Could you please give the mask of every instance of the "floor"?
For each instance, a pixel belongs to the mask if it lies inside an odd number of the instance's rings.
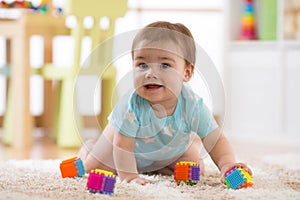
[[[267,139],[251,139],[247,138],[247,139],[240,137],[229,137],[229,139],[232,145],[238,159],[241,159],[245,157],[251,159],[251,158],[255,159],[260,158],[271,156],[286,155],[300,155],[300,139],[299,136],[296,140],[292,140],[284,138],[273,137],[275,138],[270,137]]]
[[[54,139],[49,135],[38,132],[34,136],[33,140],[33,144],[31,148],[24,149],[20,150],[15,150],[9,146],[3,145],[0,141],[0,160],[17,159],[64,159],[76,156],[79,148],[66,148],[58,147],[55,143]],[[228,137],[238,158],[243,158],[244,156],[251,157],[264,156],[269,155],[286,154],[293,153],[300,154],[300,140],[296,141],[284,141],[280,139],[266,140],[261,139],[259,140],[247,139],[239,137]],[[1,129],[0,131],[0,137],[1,135]]]
[[[33,138],[33,143],[32,147],[29,148],[16,150],[9,146],[5,145],[3,145],[0,141],[0,160],[17,159],[64,159],[76,156],[79,148],[65,148],[59,147],[55,144],[55,140],[50,136],[43,134],[35,134]]]

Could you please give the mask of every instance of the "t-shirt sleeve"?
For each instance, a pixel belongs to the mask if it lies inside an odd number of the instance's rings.
[[[209,109],[204,103],[202,99],[199,99],[197,102],[196,107],[194,110],[194,112],[192,120],[192,131],[194,131],[201,137],[199,138],[203,138],[205,137],[217,128],[218,128],[218,125],[214,118],[212,113]]]
[[[111,113],[108,118],[109,123],[118,131],[125,136],[133,138],[136,137],[139,128],[139,124],[135,111],[136,104],[135,106],[134,96],[136,96],[131,92],[129,92],[122,97],[113,109]]]

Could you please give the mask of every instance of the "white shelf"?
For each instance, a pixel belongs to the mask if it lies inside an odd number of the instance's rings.
[[[226,109],[227,129],[237,133],[242,134],[248,131],[255,135],[262,134],[270,132],[291,138],[295,137],[300,138],[299,132],[300,128],[294,124],[300,124],[300,118],[298,116],[300,112],[299,99],[300,101],[300,95],[296,90],[300,83],[299,76],[300,78],[300,40],[294,39],[285,39],[284,33],[285,13],[285,5],[289,0],[277,0],[277,19],[276,40],[235,40],[239,37],[240,22],[243,10],[241,10],[244,0],[229,0],[227,4],[226,16],[227,24],[225,47],[225,61],[224,76],[227,101]],[[258,13],[256,20],[260,21],[261,0],[255,2],[255,8]]]
[[[230,47],[230,49],[246,49],[261,48],[265,49],[266,48],[279,48],[280,44],[278,41],[266,41],[252,40],[246,41],[246,40],[244,41],[232,41],[229,43]]]
[[[294,40],[285,40],[283,43],[285,48],[293,48],[300,49],[300,41]]]
[[[237,50],[235,49],[241,50],[246,49],[244,50],[256,48],[263,49],[269,49],[267,48],[274,49],[282,48],[295,49],[299,49],[300,47],[300,41],[294,40],[273,41],[266,41],[254,40],[248,41],[244,40],[246,41],[230,41],[229,44],[229,48],[233,50]]]

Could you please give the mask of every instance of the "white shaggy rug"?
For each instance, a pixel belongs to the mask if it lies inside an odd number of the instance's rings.
[[[0,161],[0,199],[16,199],[20,200],[27,199],[33,200],[52,199],[70,199],[74,200],[91,199],[141,199],[145,200],[150,199],[228,199],[253,199],[257,200],[262,199],[300,199],[300,156],[296,154],[289,155],[280,155],[272,157],[265,157],[261,159],[248,161],[254,172],[253,180],[254,187],[235,191],[227,188],[219,182],[219,175],[217,169],[209,161],[206,167],[206,175],[201,177],[201,181],[196,186],[190,186],[183,184],[178,186],[173,179],[173,177],[162,176],[158,175],[147,177],[155,183],[143,186],[121,182],[117,180],[115,191],[112,196],[101,194],[91,194],[85,188],[87,177],[79,178],[68,178],[62,179],[59,168],[60,160],[18,160]]]

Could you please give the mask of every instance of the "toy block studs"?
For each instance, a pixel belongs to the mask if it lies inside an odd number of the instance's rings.
[[[197,184],[200,180],[200,166],[195,162],[177,162],[174,169],[174,178],[177,183],[184,182],[189,185],[193,185]]]
[[[116,176],[111,172],[103,170],[97,169],[93,170],[91,170],[91,172],[89,174],[86,187],[89,192],[94,193],[109,194],[109,195],[113,194],[115,186],[116,180]]]
[[[251,175],[245,170],[243,168],[239,167],[234,167],[225,174],[224,182],[227,186],[227,187],[235,190],[243,188],[251,187],[253,184]]]
[[[64,178],[69,177],[69,178],[74,177],[81,177],[85,174],[85,170],[81,159],[76,157],[70,159],[62,161],[60,165],[60,169],[62,177]]]

